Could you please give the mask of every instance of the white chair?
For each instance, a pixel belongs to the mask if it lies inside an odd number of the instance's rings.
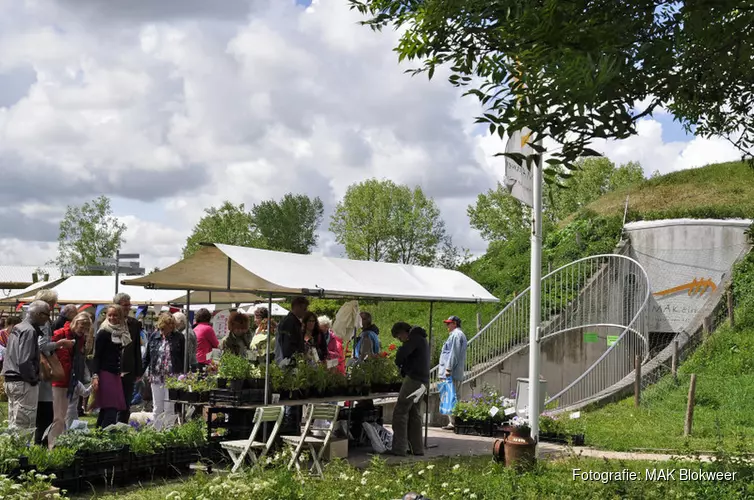
[[[227,451],[234,464],[231,472],[235,472],[243,465],[246,455],[249,455],[253,467],[259,464],[266,455],[273,444],[282,422],[284,414],[284,406],[267,406],[256,409],[253,421],[254,425],[249,438],[245,440],[240,440],[226,441],[221,443],[221,447]],[[254,440],[265,422],[275,422],[273,429],[266,442]],[[259,450],[257,455],[254,450]]]
[[[308,416],[302,436],[282,436],[283,441],[291,445],[295,445],[294,455],[288,465],[289,471],[295,465],[297,470],[301,471],[300,457],[304,446],[307,445],[311,454],[313,462],[310,472],[320,477],[324,476],[321,461],[325,451],[330,442],[332,434],[337,422],[338,413],[340,408],[337,404],[313,404],[309,406]],[[329,425],[323,428],[317,428],[314,424],[314,420],[324,420],[329,422]],[[324,436],[317,436],[313,435],[314,431],[324,431]]]

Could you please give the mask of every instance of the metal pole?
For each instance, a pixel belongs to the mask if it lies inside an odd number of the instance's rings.
[[[266,348],[265,357],[265,388],[264,401],[266,405],[270,403],[269,398],[270,393],[269,378],[270,339],[271,335],[272,311],[272,294],[270,294],[268,298],[268,307],[267,330]]]
[[[541,260],[542,238],[542,208],[543,154],[539,154],[537,161],[532,166],[533,194],[531,230],[530,296],[529,355],[529,398],[528,402],[531,436],[534,441],[538,442],[540,408],[539,403],[540,386],[539,381],[540,366],[539,329],[541,314]]]
[[[430,302],[429,317],[429,368],[431,371],[432,361],[433,321],[433,302]],[[424,447],[428,449],[428,434],[429,412],[429,398],[430,388],[428,382],[427,390],[425,396],[425,424]]]
[[[189,369],[189,329],[191,328],[190,321],[190,302],[191,304],[190,295],[190,290],[187,290],[186,307],[186,321],[185,336],[184,359],[184,373],[188,373]]]
[[[115,275],[115,292],[116,296],[118,294],[119,286],[119,270],[120,258],[120,254],[119,250],[116,250]]]

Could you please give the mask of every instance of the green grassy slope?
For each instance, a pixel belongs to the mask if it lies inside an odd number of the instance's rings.
[[[586,207],[603,216],[622,214],[627,194],[629,198],[629,220],[644,220],[675,217],[714,218],[751,217],[754,213],[754,169],[742,162],[711,164],[700,168],[679,171],[649,180],[628,190],[621,190],[606,194]]]

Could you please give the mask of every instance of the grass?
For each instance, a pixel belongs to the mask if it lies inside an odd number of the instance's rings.
[[[603,216],[623,214],[626,195],[630,196],[629,201],[630,220],[653,219],[668,217],[744,217],[754,215],[754,169],[741,161],[709,165],[704,167],[679,171],[649,180],[628,190],[621,190],[608,193],[586,207]]]
[[[711,451],[716,449],[754,451],[754,328],[734,329],[723,325],[679,368],[678,383],[669,375],[643,391],[640,408],[634,406],[633,396],[594,411],[583,412],[580,419],[566,421],[571,432],[584,432],[587,445],[605,449],[624,451],[638,449],[689,451]],[[686,438],[683,434],[690,378],[692,373],[697,374],[696,391],[696,404],[691,437]]]
[[[427,463],[388,466],[377,459],[364,471],[353,468],[342,462],[331,463],[326,468],[324,480],[307,478],[291,473],[279,466],[260,472],[209,477],[201,476],[181,482],[100,497],[108,500],[207,499],[242,498],[246,500],[316,498],[320,500],[349,499],[365,499],[386,500],[402,498],[409,491],[420,493],[434,500],[449,499],[475,499],[479,500],[509,498],[533,499],[550,498],[566,499],[659,498],[744,498],[752,494],[752,466],[726,461],[708,464],[672,462],[654,463],[637,461],[628,463],[576,458],[554,462],[540,462],[535,470],[525,473],[496,464],[488,457],[458,459],[442,459]],[[668,481],[607,481],[574,479],[574,469],[595,473],[633,471],[643,478],[647,469],[688,467],[693,470],[736,471],[736,481],[681,481],[679,477]]]

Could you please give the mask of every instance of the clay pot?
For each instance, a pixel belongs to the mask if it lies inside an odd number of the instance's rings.
[[[498,463],[504,463],[505,459],[505,450],[504,445],[505,441],[502,439],[498,439],[494,441],[492,450],[493,454],[493,460]]]
[[[504,455],[506,467],[528,468],[532,467],[536,460],[536,442],[531,438],[529,429],[522,430],[522,429],[513,428],[508,436],[504,439]]]

